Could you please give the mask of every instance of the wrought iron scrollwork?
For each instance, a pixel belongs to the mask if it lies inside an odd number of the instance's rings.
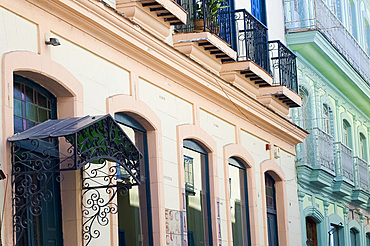
[[[269,62],[268,57],[268,50],[267,29],[264,25],[253,16],[244,9],[233,11],[233,17],[235,21],[235,32],[237,36],[236,43],[232,44],[234,49],[238,54],[238,60],[241,61],[246,60],[250,60],[254,62],[270,74]]]
[[[296,65],[296,55],[285,46],[280,41],[276,40],[277,41],[269,41],[269,47],[270,65],[271,73],[274,78],[274,85],[283,85],[297,93],[298,93],[298,85]]]
[[[13,221],[14,245],[21,245],[25,243],[25,233],[29,230],[34,230],[34,228],[39,226],[39,222],[37,218],[43,213],[43,204],[52,200],[55,195],[53,188],[56,186],[52,183],[59,183],[63,180],[63,176],[60,170],[60,158],[58,148],[58,143],[57,139],[32,139],[34,140],[18,141],[13,143],[12,148],[12,185]]]
[[[115,199],[117,192],[124,193],[134,185],[140,185],[140,161],[143,156],[111,116],[104,116],[97,119],[93,117],[75,118],[76,123],[82,120],[89,121],[86,127],[79,128],[71,134],[71,130],[67,129],[68,135],[64,136],[66,142],[59,141],[60,135],[43,139],[35,139],[29,140],[29,136],[24,138],[20,137],[12,142],[12,188],[14,245],[28,245],[27,236],[31,231],[39,234],[40,221],[45,205],[55,198],[60,202],[60,188],[59,183],[63,181],[63,172],[81,170],[82,178],[82,193],[83,245],[87,245],[101,235],[100,228],[109,224],[109,215],[117,213],[118,209]],[[37,236],[33,241],[37,244]],[[59,129],[60,133],[65,129]]]

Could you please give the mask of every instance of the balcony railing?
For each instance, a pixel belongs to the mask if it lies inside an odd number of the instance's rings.
[[[231,46],[237,53],[237,60],[242,61],[251,60],[274,77],[274,85],[283,85],[291,89],[297,93],[298,89],[296,65],[296,55],[279,41],[274,41],[268,42],[267,27],[244,9],[230,11],[230,0],[223,1],[217,12],[213,12],[209,10],[211,5],[218,0],[177,0],[177,3],[181,5],[188,13],[188,20],[186,25],[182,25],[176,26],[176,31],[181,32],[210,32],[218,36]]]
[[[274,80],[273,85],[283,85],[291,89],[298,94],[297,70],[296,65],[296,55],[288,48],[278,40],[274,41],[269,41],[269,50],[271,75],[273,76]]]
[[[286,20],[286,28],[288,32],[297,32],[311,30],[317,30],[325,36],[328,41],[332,44],[360,75],[369,85],[370,83],[370,58],[352,35],[333,12],[336,9],[331,9],[321,0],[284,0],[285,4]]]
[[[175,26],[178,32],[190,33],[188,32],[209,32],[217,35],[221,37],[230,37],[231,29],[230,25],[231,23],[230,5],[228,0],[219,1],[215,0],[175,0],[184,10],[188,12],[187,20],[187,24]],[[215,7],[216,3],[220,3],[220,7]],[[232,43],[225,40],[227,43]]]
[[[354,161],[357,172],[356,173],[356,186],[365,191],[369,192],[369,171],[367,162],[362,159],[358,157],[354,157]]]
[[[267,27],[258,20],[244,9],[242,9],[233,11],[232,19],[234,20],[234,24],[235,32],[232,32],[234,36],[230,38],[233,49],[237,52],[238,61],[250,60],[254,62],[267,72],[270,73],[269,61],[268,52],[268,48]],[[228,40],[227,37],[221,37],[225,40]]]
[[[308,129],[310,134],[304,141],[304,142],[299,145],[297,155],[298,160],[309,164],[313,167],[315,166],[319,166],[334,174],[335,174],[334,153],[333,137],[325,132],[318,128]]]
[[[350,148],[339,142],[335,142],[337,143],[334,143],[335,149],[335,156],[336,166],[337,176],[342,176],[348,180],[352,182],[354,181],[354,177],[353,160],[352,151]]]

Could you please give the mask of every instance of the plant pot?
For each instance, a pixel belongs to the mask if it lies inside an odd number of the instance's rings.
[[[202,19],[198,19],[193,21],[194,28],[194,32],[198,33],[203,32],[204,32],[204,20]]]
[[[193,21],[194,29],[194,31],[195,33],[206,32],[204,31],[208,32],[215,33],[213,34],[219,35],[221,28],[213,23],[214,26],[206,26],[206,29],[204,26],[204,20],[202,19],[198,19]]]

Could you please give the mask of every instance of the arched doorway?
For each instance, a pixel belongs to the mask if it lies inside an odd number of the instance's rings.
[[[306,217],[306,233],[307,237],[306,244],[308,246],[318,246],[317,229],[317,224],[314,219],[310,217]]]

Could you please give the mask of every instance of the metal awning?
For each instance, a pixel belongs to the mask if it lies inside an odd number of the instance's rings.
[[[16,134],[8,138],[12,145],[12,170],[13,232],[14,244],[17,246],[22,244],[21,238],[27,236],[27,230],[33,226],[33,219],[41,214],[45,203],[49,202],[59,192],[54,192],[55,184],[63,181],[63,172],[82,169],[81,173],[82,193],[83,198],[81,199],[83,227],[83,245],[89,245],[91,241],[100,235],[99,227],[108,225],[108,215],[118,211],[112,208],[118,206],[112,201],[118,191],[128,190],[134,185],[140,185],[140,163],[143,156],[111,115],[100,115],[61,119],[49,120],[22,132]]]
[[[125,169],[131,180],[126,182],[132,185],[140,184],[140,160],[143,156],[114,119],[109,115],[90,116],[60,119],[54,120],[49,120],[22,132],[16,134],[8,138],[9,141],[16,145],[16,150],[21,148],[31,150],[38,153],[45,152],[45,148],[50,156],[53,151],[55,154],[55,147],[46,147],[52,145],[46,141],[40,141],[36,144],[31,142],[42,139],[64,137],[72,146],[73,151],[76,151],[75,155],[70,157],[74,159],[73,165],[69,164],[68,167],[71,169],[79,169],[88,163],[102,162],[105,160],[116,162]]]

